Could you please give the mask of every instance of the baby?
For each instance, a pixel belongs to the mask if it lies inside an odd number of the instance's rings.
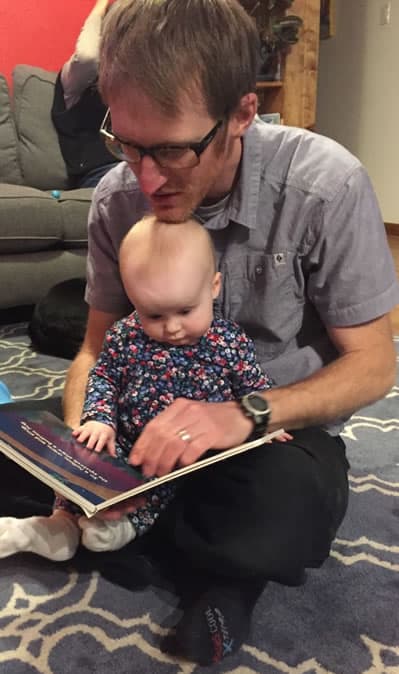
[[[272,383],[257,365],[253,343],[234,322],[214,317],[213,306],[221,288],[221,275],[217,270],[214,250],[210,236],[206,229],[193,219],[178,224],[164,223],[148,215],[132,227],[121,244],[119,259],[121,278],[127,295],[135,309],[129,316],[117,322],[107,333],[102,351],[89,376],[81,426],[73,431],[74,436],[93,450],[100,451],[104,449],[126,461],[137,438],[147,423],[177,398],[216,402],[238,399],[251,391],[269,389]],[[22,520],[11,518],[0,518],[0,558],[21,551],[29,551],[54,560],[64,560],[73,557],[80,542],[87,548],[95,551],[116,550],[148,530],[174,496],[175,486],[173,481],[150,490],[136,499],[137,508],[132,512],[115,520],[84,517],[75,505],[57,496],[51,517],[33,517]],[[182,442],[190,442],[187,432],[179,434]],[[283,434],[280,439],[289,438],[288,434]]]

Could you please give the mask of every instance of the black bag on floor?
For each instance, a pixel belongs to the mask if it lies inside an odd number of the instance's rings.
[[[87,322],[88,306],[84,300],[84,292],[86,283],[85,279],[75,278],[60,283],[51,288],[47,294],[36,305],[28,327],[28,333],[33,345],[36,350],[46,354],[64,358],[71,359],[77,354],[84,337]]]

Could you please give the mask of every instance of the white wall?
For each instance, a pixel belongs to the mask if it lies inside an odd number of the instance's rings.
[[[385,222],[399,223],[399,0],[391,0],[391,21],[389,25],[380,25],[380,11],[386,0],[336,0],[336,36],[320,42],[320,50],[317,115],[317,131],[337,140],[358,156],[367,169],[376,190]]]

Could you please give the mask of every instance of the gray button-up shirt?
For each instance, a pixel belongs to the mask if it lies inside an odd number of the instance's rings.
[[[303,379],[335,358],[337,353],[326,332],[326,326],[352,326],[369,321],[390,311],[399,300],[398,284],[376,197],[365,170],[356,158],[334,141],[307,131],[255,121],[244,137],[240,176],[230,197],[204,224],[212,234],[224,283],[216,306],[224,317],[238,322],[254,340],[259,361],[265,371],[280,385]],[[129,228],[150,209],[128,165],[122,163],[104,177],[97,188],[89,219],[89,243],[87,301],[92,307],[105,312],[128,312],[130,308],[118,273],[118,250],[122,238]],[[339,426],[328,428],[335,434]]]

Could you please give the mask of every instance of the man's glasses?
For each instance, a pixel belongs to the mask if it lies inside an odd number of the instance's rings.
[[[145,147],[124,141],[117,137],[112,131],[110,114],[110,110],[108,109],[100,128],[100,133],[104,138],[106,146],[111,153],[119,160],[123,160],[131,164],[138,164],[144,156],[150,156],[160,167],[175,169],[191,168],[199,164],[201,155],[212,141],[215,137],[219,129],[223,125],[223,120],[219,120],[215,125],[201,141],[195,143],[183,144],[177,144],[157,145],[150,147]]]

